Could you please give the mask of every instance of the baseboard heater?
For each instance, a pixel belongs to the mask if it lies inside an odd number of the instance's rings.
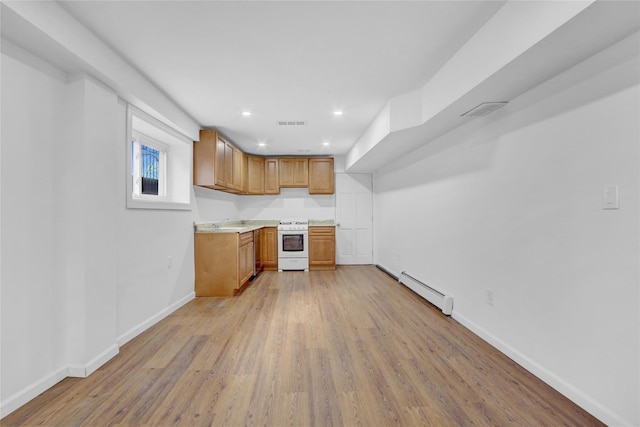
[[[384,267],[380,265],[376,264],[376,267],[394,279],[394,280],[399,281],[399,278],[391,272]]]
[[[453,297],[442,292],[422,282],[403,271],[400,275],[399,282],[403,284],[428,301],[437,307],[446,315],[451,315],[453,306]]]

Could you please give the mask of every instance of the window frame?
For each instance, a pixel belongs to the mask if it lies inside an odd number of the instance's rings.
[[[127,104],[126,131],[126,180],[126,208],[132,209],[183,210],[192,210],[193,206],[192,175],[192,141],[185,136],[169,126],[130,104]],[[137,142],[163,152],[163,166],[165,173],[161,185],[159,181],[159,191],[162,184],[163,195],[134,194],[134,182],[132,153],[135,148],[134,138],[138,138]],[[188,168],[188,180],[184,179],[176,184],[172,182],[171,154],[179,155],[176,151],[188,150],[188,157],[186,151],[180,156],[189,158],[189,163],[184,166]],[[155,128],[160,132],[166,134],[171,141],[164,142],[134,128],[134,119],[139,120]],[[177,194],[172,194],[171,188],[181,187],[181,197],[189,202],[177,201]]]

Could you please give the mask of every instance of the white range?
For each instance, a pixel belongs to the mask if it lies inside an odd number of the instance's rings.
[[[308,244],[308,219],[281,219],[278,228],[278,271],[295,270],[309,271]]]

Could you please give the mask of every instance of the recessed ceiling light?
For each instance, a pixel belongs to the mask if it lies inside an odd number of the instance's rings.
[[[334,111],[334,116],[340,116],[344,113],[341,111]]]
[[[262,147],[266,146],[266,143],[262,142],[260,142],[259,141],[258,146]]]
[[[252,115],[253,114],[249,111],[243,111],[242,114],[243,116],[248,117]]]
[[[328,142],[323,142],[323,146],[328,146],[331,144]]]

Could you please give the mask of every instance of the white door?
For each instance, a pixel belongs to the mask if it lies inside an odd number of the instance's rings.
[[[336,204],[337,264],[371,264],[373,260],[372,218],[373,214],[372,199],[372,174],[356,174],[336,173]]]

